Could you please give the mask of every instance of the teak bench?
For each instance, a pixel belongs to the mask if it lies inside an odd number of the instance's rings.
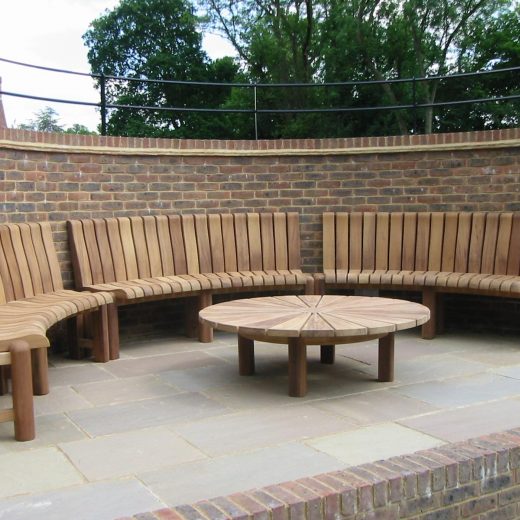
[[[48,329],[59,321],[85,313],[91,313],[94,335],[94,339],[72,338],[73,343],[79,342],[80,346],[92,348],[95,360],[104,360],[108,359],[108,339],[106,335],[106,306],[114,301],[109,293],[93,293],[64,290],[57,256],[52,239],[52,233],[49,223],[32,223],[28,224],[0,224],[0,394],[7,392],[7,367],[11,365],[13,409],[0,411],[0,422],[14,421],[16,440],[32,440],[35,435],[32,394],[43,395],[49,392],[47,368],[47,349],[49,341],[46,335]]]
[[[421,291],[423,303],[430,309],[431,320],[422,327],[423,338],[434,338],[436,331],[436,316],[440,318],[442,313],[436,312],[439,302],[437,296],[441,293],[469,293],[514,298],[520,298],[520,213],[449,212],[427,213],[337,213],[323,214],[323,263],[325,288],[353,288],[400,289]]]
[[[168,215],[75,220],[67,222],[76,287],[92,291],[112,291],[119,306],[156,299],[184,296],[196,296],[196,306],[187,306],[186,322],[188,331],[193,335],[198,323],[198,311],[212,304],[213,293],[281,289],[304,290],[309,294],[313,293],[313,277],[300,270],[300,241],[299,218],[298,213],[247,213],[249,214]],[[109,312],[110,358],[115,360],[119,355],[119,338],[116,312]],[[204,342],[212,341],[212,328],[206,325],[198,325],[199,339]]]

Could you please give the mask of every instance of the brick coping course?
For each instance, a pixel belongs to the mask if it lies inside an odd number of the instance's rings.
[[[520,428],[511,430],[387,459],[328,473],[198,502],[134,515],[119,520],[328,520],[396,520],[400,518],[418,520],[452,520],[456,519],[479,520],[520,519]]]
[[[354,155],[372,153],[392,153],[457,150],[483,148],[503,148],[520,146],[520,128],[482,131],[412,135],[350,138],[301,139],[253,140],[222,140],[142,138],[38,132],[0,127],[0,148],[47,152],[80,153],[115,155],[239,156],[306,155]]]

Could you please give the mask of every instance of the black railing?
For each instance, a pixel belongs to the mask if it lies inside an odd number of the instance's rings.
[[[412,110],[413,133],[417,133],[417,110],[440,107],[453,107],[470,104],[495,103],[520,100],[520,94],[507,95],[424,103],[418,102],[418,83],[451,80],[509,73],[520,73],[520,67],[511,67],[499,69],[447,75],[379,80],[366,80],[324,83],[233,83],[148,79],[79,72],[24,63],[0,57],[0,62],[51,72],[87,77],[97,81],[100,93],[100,102],[95,102],[47,97],[4,91],[0,91],[0,95],[10,96],[53,103],[60,103],[94,107],[100,110],[101,122],[100,127],[102,136],[107,134],[107,118],[109,109],[119,109],[198,113],[232,113],[249,114],[254,117],[255,138],[258,139],[258,116],[262,114],[281,114],[342,113],[372,111]],[[220,87],[253,89],[252,108],[226,108],[155,106],[107,103],[107,92],[108,82],[118,81],[187,86]],[[259,108],[258,93],[260,89],[356,87],[370,85],[411,84],[412,84],[412,100],[408,103],[389,105],[337,107],[327,108]],[[520,80],[517,88],[520,90]]]

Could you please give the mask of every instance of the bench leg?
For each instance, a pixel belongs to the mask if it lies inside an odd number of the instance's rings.
[[[296,397],[302,397],[306,395],[307,391],[307,367],[306,344],[301,338],[289,338],[288,344],[289,358],[288,368],[289,376],[289,396]]]
[[[318,273],[314,274],[314,294],[317,295],[324,295],[325,293],[325,278],[323,273]]]
[[[11,363],[12,389],[14,419],[15,439],[18,441],[29,441],[35,439],[35,429],[33,399],[33,390],[31,372],[31,351],[29,346],[26,342],[20,341],[15,341],[10,345]]]
[[[378,381],[383,382],[390,382],[394,380],[394,333],[390,333],[379,339],[378,368]]]
[[[425,288],[422,292],[422,302],[430,311],[430,320],[424,324],[422,326],[421,330],[423,339],[434,339],[436,332],[437,306],[437,296],[436,291],[432,288]]]
[[[321,345],[320,350],[321,363],[324,364],[334,364],[335,358],[335,345]]]
[[[110,353],[109,356],[110,360],[119,359],[120,355],[119,321],[118,320],[118,308],[115,303],[111,303],[106,305],[107,313],[107,325],[108,333],[109,349]]]
[[[209,325],[205,323],[200,323],[198,320],[198,312],[203,309],[211,305],[212,305],[212,294],[209,292],[202,292],[198,297],[198,303],[196,313],[196,318],[198,322],[198,337],[199,341],[205,343],[209,343],[213,341],[213,328]]]
[[[185,304],[183,307],[184,311],[184,321],[185,335],[189,338],[196,338],[198,335],[198,302],[196,298],[187,298]]]
[[[314,278],[308,278],[306,282],[305,289],[305,295],[314,295],[316,294],[315,289],[315,282]]]
[[[48,368],[47,347],[41,347],[43,348],[31,349],[32,369],[32,379],[34,395],[45,395],[49,393]]]
[[[255,371],[254,345],[254,341],[244,337],[238,334],[238,346],[239,368],[239,375],[244,376],[254,375]]]
[[[80,360],[83,356],[83,352],[79,344],[79,338],[84,336],[84,332],[86,328],[85,317],[84,315],[79,315],[74,317],[69,318],[66,322],[67,334],[66,332],[69,356],[71,359]]]
[[[95,362],[108,362],[110,359],[110,349],[108,323],[108,314],[106,305],[104,305],[91,313],[93,342],[92,354]]]

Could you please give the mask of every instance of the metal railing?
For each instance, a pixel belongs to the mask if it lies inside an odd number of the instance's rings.
[[[413,115],[413,132],[417,134],[417,112],[422,109],[442,107],[454,107],[463,105],[504,102],[520,100],[520,94],[424,103],[418,101],[418,87],[419,83],[479,77],[508,73],[520,73],[520,67],[511,67],[499,69],[457,74],[380,80],[366,80],[324,83],[239,83],[163,80],[117,76],[81,72],[42,66],[20,62],[0,57],[1,62],[50,72],[87,77],[97,81],[100,93],[100,102],[95,102],[47,97],[4,91],[0,91],[0,95],[10,96],[39,101],[95,107],[100,110],[101,122],[100,127],[102,135],[106,135],[108,111],[114,109],[161,111],[184,113],[230,113],[249,114],[254,117],[255,136],[258,140],[258,116],[262,114],[272,114],[348,113],[368,111],[382,111],[411,110]],[[112,103],[107,103],[107,93],[108,83],[121,81],[167,85],[240,88],[253,90],[253,103],[251,108],[218,108],[133,105]],[[412,98],[410,103],[389,105],[319,108],[259,108],[258,93],[260,89],[353,87],[379,85],[412,84]],[[520,91],[520,80],[517,85]]]

